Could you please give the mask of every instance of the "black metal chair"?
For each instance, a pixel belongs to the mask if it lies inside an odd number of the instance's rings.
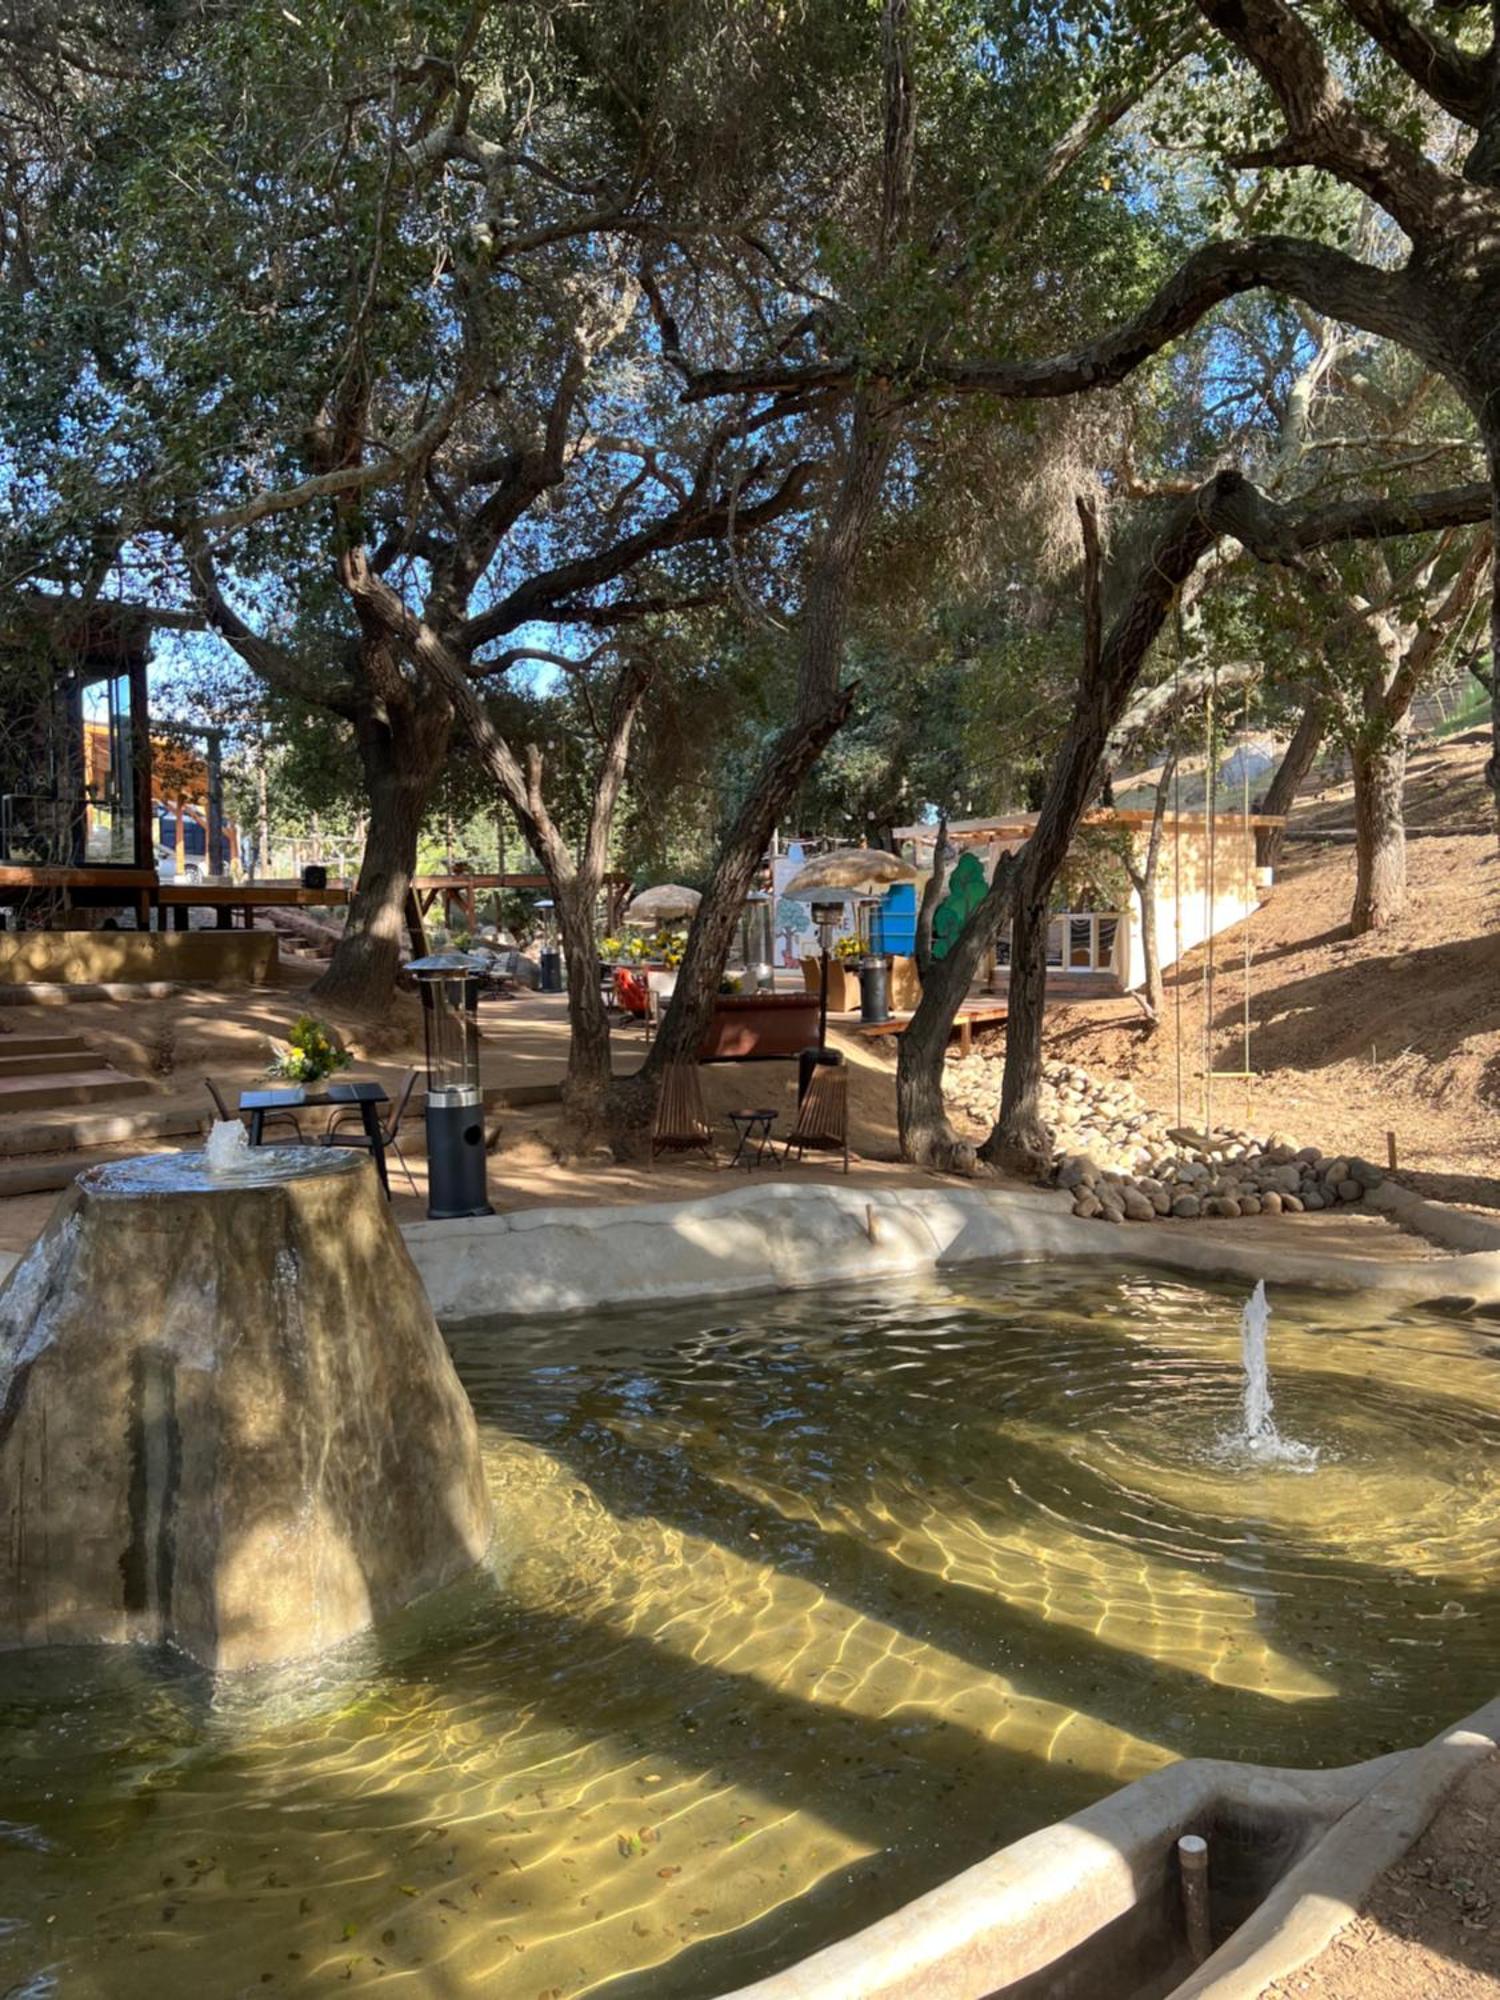
[[[203,1081],[214,1105],[217,1118],[222,1122],[234,1122],[242,1119],[238,1109],[231,1109],[219,1088],[212,1078],[205,1076]],[[297,1143],[301,1144],[306,1142],[297,1113],[291,1109],[275,1109],[264,1112],[264,1123],[269,1124],[279,1121],[290,1123],[295,1133]]]
[[[386,1151],[394,1153],[407,1178],[413,1194],[418,1194],[417,1184],[399,1143],[399,1131],[417,1082],[418,1070],[411,1069],[397,1096],[389,1123],[381,1129],[381,1142]],[[320,1143],[326,1146],[373,1150],[369,1136],[362,1128],[355,1130],[340,1129],[350,1120],[362,1120],[358,1105],[344,1105],[333,1112]]]

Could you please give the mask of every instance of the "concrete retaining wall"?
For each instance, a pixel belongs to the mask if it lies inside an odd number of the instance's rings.
[[[39,930],[0,934],[0,984],[103,985],[166,981],[216,985],[265,984],[274,978],[278,966],[277,940],[273,932],[221,930],[171,932]]]
[[[503,1313],[561,1312],[660,1299],[680,1300],[906,1275],[982,1261],[1127,1259],[1205,1277],[1263,1278],[1332,1289],[1363,1289],[1401,1300],[1500,1300],[1500,1247],[1449,1257],[1389,1263],[1275,1245],[1259,1230],[1241,1246],[1180,1223],[1116,1227],[1071,1216],[1069,1198],[1051,1190],[922,1187],[878,1190],[765,1182],[690,1202],[518,1211],[485,1219],[413,1224],[404,1232],[439,1317],[451,1323]]]

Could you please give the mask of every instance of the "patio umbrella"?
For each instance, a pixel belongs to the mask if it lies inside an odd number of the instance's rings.
[[[697,910],[701,901],[701,893],[687,886],[668,883],[649,888],[633,899],[626,911],[625,920],[629,925],[647,927],[692,916]]]
[[[922,872],[901,856],[886,851],[860,847],[835,849],[811,859],[785,884],[782,895],[799,901],[822,894],[874,896],[897,884],[917,882]]]
[[[784,886],[782,895],[794,900],[855,896],[878,896],[893,885],[918,881],[922,872],[902,857],[884,850],[861,848],[834,849],[807,862]],[[818,1047],[821,1052],[826,1044],[828,993],[828,929],[818,924],[821,951]]]

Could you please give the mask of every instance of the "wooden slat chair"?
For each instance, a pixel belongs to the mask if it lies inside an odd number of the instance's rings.
[[[842,1152],[845,1174],[849,1172],[848,1117],[848,1070],[840,1065],[815,1067],[783,1155],[783,1165],[788,1162],[795,1146],[800,1164],[805,1148]]]
[[[690,1062],[673,1062],[666,1066],[653,1118],[651,1142],[651,1160],[664,1151],[704,1151],[711,1161],[715,1158],[713,1130],[705,1111],[697,1065]]]

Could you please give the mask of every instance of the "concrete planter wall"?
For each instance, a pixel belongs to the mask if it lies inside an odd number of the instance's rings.
[[[275,978],[278,962],[276,935],[260,931],[59,931],[40,930],[0,934],[0,985],[43,984],[89,985],[176,982],[217,985],[266,984]]]

